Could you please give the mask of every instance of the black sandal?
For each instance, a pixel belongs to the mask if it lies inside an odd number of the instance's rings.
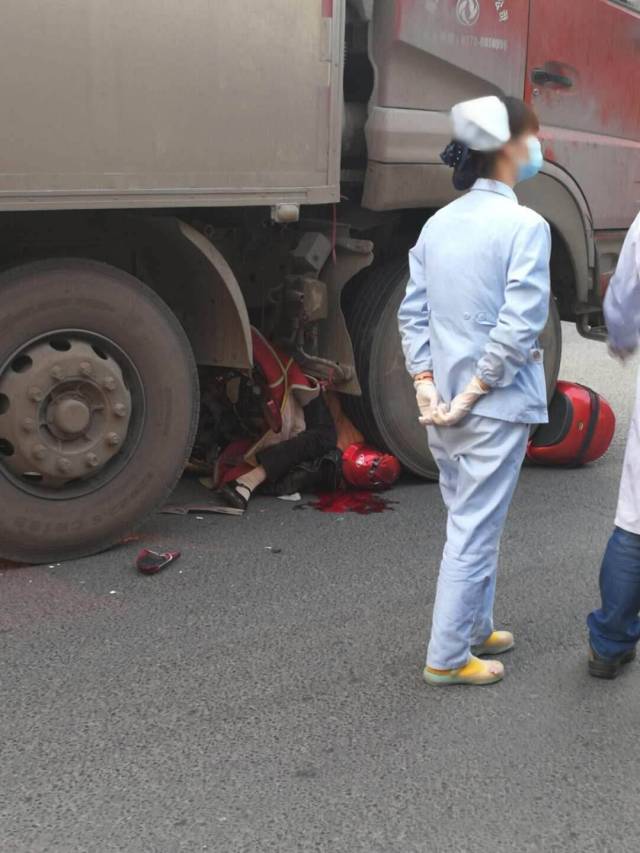
[[[249,499],[252,493],[248,487],[235,480],[225,484],[220,488],[219,493],[229,506],[245,511],[248,507]],[[242,490],[247,493],[247,498],[239,491]]]

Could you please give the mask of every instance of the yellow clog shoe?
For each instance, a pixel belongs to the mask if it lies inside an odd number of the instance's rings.
[[[515,643],[513,634],[508,631],[495,631],[480,645],[471,647],[472,654],[477,656],[488,655],[497,655],[508,651],[514,648]]]
[[[472,655],[466,665],[458,669],[452,670],[437,670],[426,666],[423,672],[423,678],[425,682],[432,685],[443,686],[458,684],[481,686],[496,683],[504,677],[504,667],[499,661],[484,661]]]

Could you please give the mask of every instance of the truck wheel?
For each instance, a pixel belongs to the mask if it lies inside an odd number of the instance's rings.
[[[354,347],[358,375],[363,393],[362,397],[345,397],[345,408],[349,415],[369,441],[397,456],[405,468],[419,476],[429,479],[438,479],[438,470],[428,449],[424,428],[418,424],[413,384],[406,371],[397,326],[397,312],[405,291],[408,278],[407,260],[401,259],[389,263],[369,273],[360,286],[356,296],[346,308],[347,319]],[[561,324],[555,301],[552,301],[549,321],[542,337],[541,344],[545,350],[545,368],[548,392],[553,391],[559,371],[561,354]]]
[[[182,473],[192,445],[197,422],[199,400],[197,373],[191,349],[181,326],[166,305],[144,284],[121,270],[90,261],[67,259],[39,262],[12,269],[0,276],[0,315],[4,320],[0,351],[0,555],[14,560],[36,562],[68,559],[95,553],[110,546],[164,502]]]

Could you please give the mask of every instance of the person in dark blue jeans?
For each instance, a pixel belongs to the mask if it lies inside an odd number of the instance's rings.
[[[625,456],[614,530],[606,549],[600,572],[601,607],[590,614],[587,621],[590,634],[590,650],[589,671],[592,676],[603,678],[615,678],[623,665],[634,660],[640,633],[640,387],[636,399]],[[640,338],[640,214],[633,224],[625,241],[616,272],[611,281],[605,298],[604,309],[609,335],[609,348],[613,355],[624,361],[637,349]]]
[[[589,663],[589,672],[596,677],[609,678],[616,677],[622,665],[633,660],[636,655],[636,645],[640,637],[640,620],[638,616],[640,609],[640,536],[616,526],[606,549],[600,573],[600,584],[602,607],[592,612],[587,621],[590,633],[591,655]]]

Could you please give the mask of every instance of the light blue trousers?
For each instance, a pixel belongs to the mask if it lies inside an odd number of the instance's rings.
[[[470,647],[484,641],[493,632],[493,610],[500,540],[525,453],[529,434],[529,425],[511,423],[479,416],[470,415],[455,427],[428,427],[429,446],[440,471],[440,489],[448,511],[447,538],[439,573],[427,659],[428,666],[439,669],[454,669],[465,665],[470,655]]]

